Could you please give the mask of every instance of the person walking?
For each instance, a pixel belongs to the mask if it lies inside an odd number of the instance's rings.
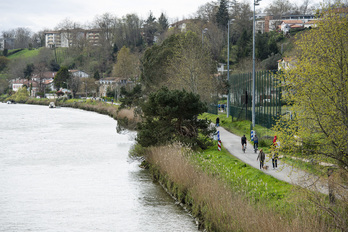
[[[216,127],[219,127],[219,117],[217,117],[216,120]]]
[[[272,163],[273,169],[277,168],[278,152],[278,150],[276,149],[278,149],[280,145],[279,141],[277,141],[277,136],[275,136],[273,140],[272,159]]]
[[[277,164],[278,154],[277,152],[273,152],[272,157],[272,163],[273,169],[277,168]]]
[[[260,149],[259,156],[258,154],[257,160],[260,160],[260,169],[262,169],[264,165],[265,156],[265,152],[264,154],[263,149]]]
[[[258,138],[256,134],[255,135],[253,139],[254,145],[254,150],[256,154],[258,147]]]
[[[275,148],[277,144],[277,136],[275,135],[273,139],[273,147]]]

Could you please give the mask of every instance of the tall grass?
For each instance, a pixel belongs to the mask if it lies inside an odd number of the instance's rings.
[[[255,197],[249,194],[251,190],[247,188],[243,188],[240,183],[234,184],[234,180],[245,183],[249,178],[237,173],[233,181],[228,181],[222,177],[219,173],[207,168],[209,165],[205,166],[192,161],[197,159],[201,159],[200,163],[204,163],[204,156],[200,156],[177,144],[168,146],[156,147],[146,150],[145,158],[150,164],[152,172],[155,178],[161,181],[164,185],[177,199],[191,208],[192,214],[200,219],[200,225],[209,231],[328,231],[327,225],[320,220],[320,216],[309,203],[303,200],[303,195],[299,196],[290,193],[293,191],[290,184],[283,193],[291,195],[291,198],[284,197],[280,199],[271,199],[264,195],[259,196],[256,202]],[[237,161],[233,161],[237,167],[241,167],[245,164]],[[220,173],[229,171],[220,167]],[[259,172],[260,180],[262,175],[267,176]],[[256,188],[254,183],[248,183]],[[270,201],[269,203],[263,201]]]

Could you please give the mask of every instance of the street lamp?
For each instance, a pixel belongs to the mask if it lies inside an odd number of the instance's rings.
[[[235,19],[230,19],[228,22],[228,26],[227,41],[228,45],[227,46],[227,77],[228,87],[227,104],[227,118],[229,117],[230,109],[230,89],[229,85],[230,75],[229,62],[230,58],[229,49],[230,51],[229,41],[229,37],[230,25],[234,20]]]
[[[255,125],[255,6],[259,5],[259,2],[262,0],[254,0],[253,18],[253,71],[252,76],[253,80],[252,87],[252,126],[254,129]]]
[[[203,46],[203,36],[208,30],[208,28],[204,28],[202,31],[202,48]]]

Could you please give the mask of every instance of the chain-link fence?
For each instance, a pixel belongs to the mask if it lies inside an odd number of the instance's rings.
[[[281,113],[281,89],[278,81],[275,77],[276,71],[260,71],[255,73],[255,124],[258,124],[268,128],[271,128],[275,121]],[[234,119],[240,120],[241,119],[252,120],[252,81],[253,83],[252,73],[247,73],[243,74],[235,74],[230,76],[230,82],[229,80],[230,88],[231,100],[230,115],[232,115]]]

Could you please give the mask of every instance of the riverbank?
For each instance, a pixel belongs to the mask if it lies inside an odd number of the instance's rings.
[[[147,149],[144,155],[154,178],[163,184],[166,188],[180,203],[185,205],[199,221],[200,227],[210,231],[334,231],[332,226],[333,220],[324,211],[318,210],[314,201],[309,201],[307,197],[314,196],[323,201],[327,200],[325,195],[308,191],[276,179],[244,163],[230,155],[225,149],[219,152],[215,148],[211,148],[201,153],[194,153],[178,145],[159,147]]]
[[[135,117],[134,113],[132,109],[122,109],[120,110],[118,105],[105,102],[101,101],[92,100],[66,99],[67,98],[55,99],[42,99],[30,98],[22,103],[29,104],[44,105],[48,106],[50,102],[54,102],[57,107],[67,107],[80,109],[95,112],[102,114],[107,115],[118,121],[118,130],[122,127],[132,130],[136,130],[137,123],[141,120],[139,118]]]
[[[269,176],[233,157],[224,149],[220,152],[214,147],[200,153],[193,153],[178,145],[170,147],[162,147],[147,149],[142,153],[146,160],[154,179],[159,181],[181,204],[185,205],[199,221],[200,228],[204,228],[209,231],[335,231],[332,226],[334,222],[325,211],[319,210],[315,205],[316,199],[329,204],[326,196],[298,188]],[[118,106],[102,102],[81,102],[77,100],[69,100],[62,102],[56,102],[58,106],[70,107],[88,110],[108,115],[118,120],[123,117],[117,112]],[[48,105],[48,102],[37,99],[25,103]]]

